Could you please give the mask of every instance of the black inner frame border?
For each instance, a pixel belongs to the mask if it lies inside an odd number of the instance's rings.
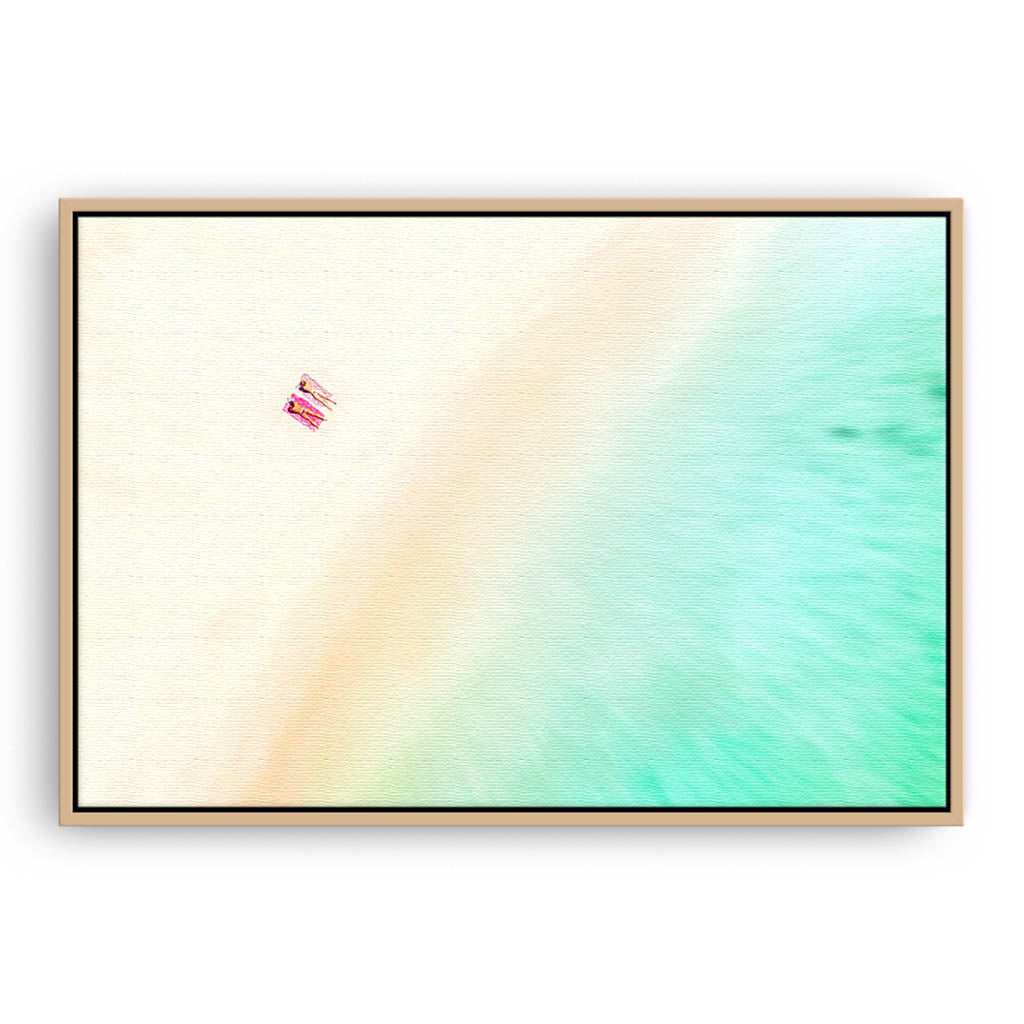
[[[949,812],[951,808],[951,504],[951,216],[949,211],[736,211],[605,210],[593,211],[384,210],[380,211],[75,211],[72,215],[72,389],[73,396],[72,487],[72,806],[74,813],[147,813],[158,812],[253,813],[474,812],[478,813],[509,812],[592,813],[605,812],[661,813],[672,812],[718,813],[864,812],[919,813]],[[322,217],[332,217],[716,217],[876,217],[937,217],[945,220],[945,525],[945,604],[946,608],[945,665],[945,756],[946,800],[943,806],[774,805],[770,806],[626,806],[596,805],[544,806],[518,805],[486,806],[481,805],[285,806],[82,806],[79,801],[78,572],[78,459],[79,217]]]

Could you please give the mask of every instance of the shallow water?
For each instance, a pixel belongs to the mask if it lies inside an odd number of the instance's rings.
[[[528,560],[505,580],[501,620],[458,672],[458,684],[366,797],[405,804],[736,806],[937,806],[945,802],[945,228],[940,218],[803,218],[775,222],[733,293],[722,297],[708,336],[650,387],[567,505],[559,509]]]

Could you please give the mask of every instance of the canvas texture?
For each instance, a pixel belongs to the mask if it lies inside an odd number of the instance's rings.
[[[79,797],[83,806],[698,807],[941,805],[945,800],[945,410],[945,221],[940,217],[110,217],[82,217],[79,228]],[[298,388],[310,380],[334,403]],[[288,414],[292,395],[313,412]]]

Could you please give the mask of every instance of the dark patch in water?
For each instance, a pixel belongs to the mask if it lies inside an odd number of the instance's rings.
[[[855,438],[860,437],[862,432],[856,428],[844,426],[838,426],[830,429],[829,433],[833,436],[843,438]]]
[[[940,400],[945,400],[947,393],[945,382],[939,382],[928,387],[927,392],[930,396]]]
[[[905,424],[890,424],[875,429],[874,434],[885,444],[906,453],[914,455],[925,455],[933,453],[935,449],[934,439],[930,435],[912,432]]]

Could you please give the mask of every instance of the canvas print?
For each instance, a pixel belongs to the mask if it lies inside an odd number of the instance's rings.
[[[948,591],[948,215],[938,214],[802,215],[246,214],[82,213],[75,218],[75,808],[86,809],[944,809],[949,801]]]

